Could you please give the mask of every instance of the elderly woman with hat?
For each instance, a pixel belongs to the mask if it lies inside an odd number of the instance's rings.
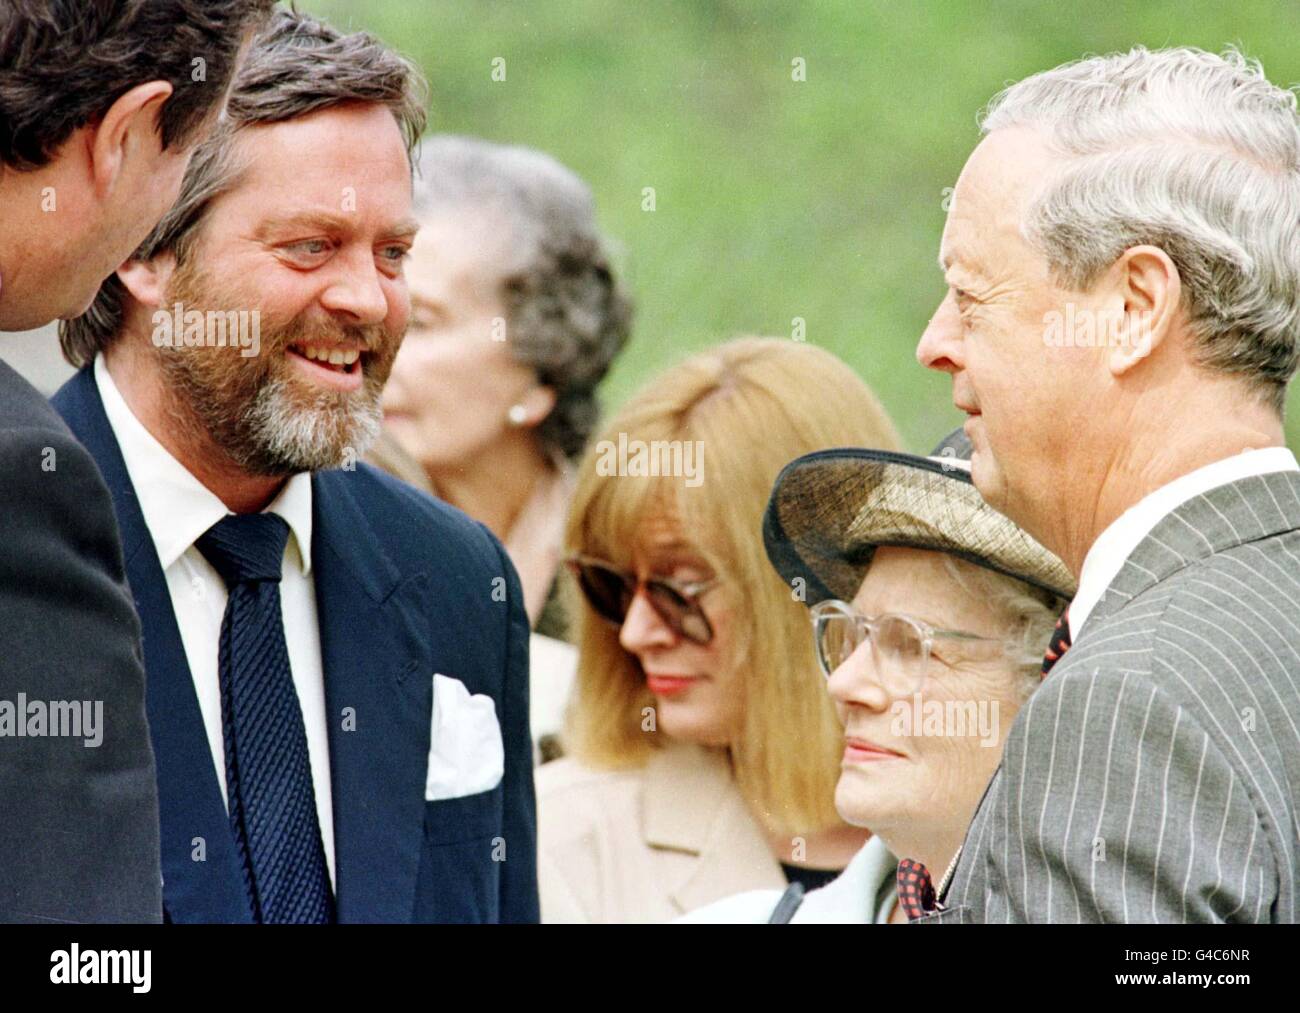
[[[835,801],[842,818],[874,833],[836,880],[803,896],[798,886],[736,895],[695,911],[682,920],[713,922],[902,922],[941,905],[947,879],[960,852],[966,827],[999,761],[1007,732],[1019,708],[1040,681],[1044,652],[1075,584],[1062,562],[982,500],[970,480],[970,443],[958,429],[927,458],[865,448],[822,451],[794,460],[779,475],[763,522],[768,559],[810,606],[817,664],[844,727],[844,751]]]

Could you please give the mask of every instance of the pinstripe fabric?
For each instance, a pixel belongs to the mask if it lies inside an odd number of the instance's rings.
[[[1300,858],[1300,472],[1286,471],[1234,481],[1189,500],[1159,522],[1126,561],[1074,643],[1014,722],[999,766],[973,819],[943,910],[921,923],[1010,922],[1296,922]]]

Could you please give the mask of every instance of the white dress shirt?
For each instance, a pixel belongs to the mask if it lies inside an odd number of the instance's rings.
[[[200,536],[232,511],[166,450],[135,416],[117,388],[100,355],[94,365],[95,380],[163,570],[195,688],[223,799],[227,799],[218,658],[220,632],[228,595],[224,581],[194,545]],[[265,510],[282,516],[290,528],[280,583],[282,616],[293,680],[304,720],[318,819],[331,882],[335,877],[332,801],[323,673],[314,581],[311,572],[312,492],[310,473],[293,475]]]
[[[1123,513],[1102,532],[1090,547],[1082,565],[1078,589],[1070,605],[1069,618],[1071,641],[1075,640],[1088,617],[1129,556],[1162,519],[1184,503],[1214,488],[1248,477],[1300,468],[1293,453],[1287,447],[1271,447],[1246,451],[1212,463],[1182,476],[1153,491]]]

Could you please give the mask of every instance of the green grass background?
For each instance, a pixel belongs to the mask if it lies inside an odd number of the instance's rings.
[[[935,260],[944,219],[943,198],[977,140],[976,112],[1005,84],[1067,60],[1133,46],[1192,45],[1218,52],[1231,42],[1262,62],[1271,80],[1287,86],[1300,80],[1300,2],[1101,0],[862,0],[299,0],[299,6],[343,26],[369,29],[418,62],[432,84],[431,128],[535,146],[558,157],[589,181],[604,228],[620,245],[619,261],[638,303],[633,339],[604,386],[606,405],[616,404],[655,372],[693,351],[739,333],[790,335],[793,317],[806,320],[806,338],[841,355],[873,386],[898,424],[909,449],[923,452],[962,418],[951,405],[949,380],[916,364],[914,346],[944,289]],[[1292,392],[1288,443],[1300,450],[1300,409]],[[791,81],[791,60],[806,60],[806,82]],[[644,187],[655,187],[657,210],[641,210]],[[492,81],[492,60],[505,58],[506,81]]]

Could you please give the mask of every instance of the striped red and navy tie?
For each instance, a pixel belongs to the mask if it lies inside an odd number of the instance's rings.
[[[1058,620],[1055,627],[1042,663],[1041,675],[1044,679],[1056,663],[1068,650],[1072,643],[1069,622],[1069,608],[1068,606]]]

